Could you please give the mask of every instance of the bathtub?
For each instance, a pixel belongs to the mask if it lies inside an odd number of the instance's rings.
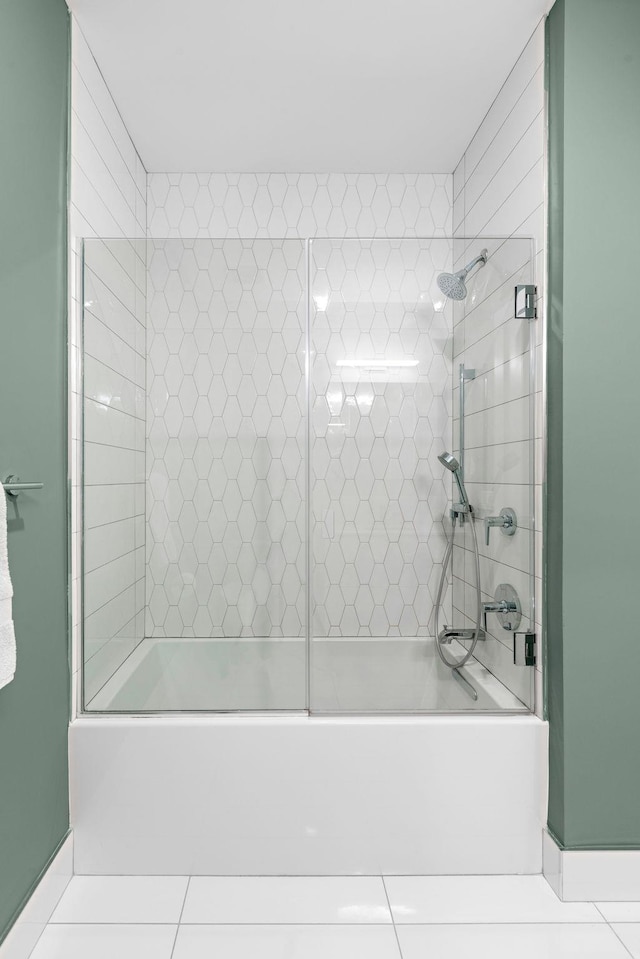
[[[429,716],[183,715],[168,716],[82,716],[70,725],[71,813],[77,874],[323,875],[540,873],[546,799],[547,725],[532,715],[433,715]]]
[[[180,711],[201,712],[258,711],[304,711],[307,704],[306,664],[307,644],[303,638],[145,638],[87,704],[88,712],[152,713]],[[472,700],[467,684],[457,682],[436,654],[433,637],[342,637],[314,639],[311,645],[310,698],[312,713],[331,713],[510,712],[529,712],[523,702],[474,659],[461,672],[478,697]],[[454,641],[449,648],[448,656],[462,656],[465,650]]]

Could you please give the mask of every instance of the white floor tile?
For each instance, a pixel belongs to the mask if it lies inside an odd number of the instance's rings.
[[[397,928],[403,959],[469,959],[470,955],[477,959],[629,959],[628,954],[615,935],[605,924],[539,924],[430,925],[414,926],[405,925]],[[186,955],[183,959],[192,959]]]
[[[619,902],[612,902],[597,902],[596,904],[601,913],[608,922],[619,922],[623,923],[628,922],[640,922],[640,902],[635,901]]]
[[[187,877],[173,876],[74,876],[62,897],[51,919],[51,923],[178,923],[188,881]]]
[[[441,876],[437,877],[384,877],[395,923],[465,923],[602,922],[602,916],[591,903],[562,903],[542,876]]]
[[[640,922],[636,923],[618,923],[612,924],[612,928],[622,941],[631,954],[636,959],[640,959]]]
[[[0,959],[29,959],[36,944],[46,927],[44,923],[25,923],[18,920],[0,945]]]
[[[182,917],[184,923],[389,923],[391,919],[383,884],[379,877],[192,877]]]
[[[119,925],[49,924],[31,955],[31,959],[115,959],[170,959],[176,932],[176,926],[168,925]]]
[[[229,926],[183,925],[179,930],[175,949],[172,959],[212,959],[215,955],[225,959],[307,959],[353,959],[360,956],[369,959],[401,959],[394,931],[391,926],[275,925],[233,925]]]

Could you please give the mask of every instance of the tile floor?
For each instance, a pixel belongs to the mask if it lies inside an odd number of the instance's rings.
[[[31,959],[197,959],[464,959],[515,959],[640,959],[640,903],[561,903],[542,876],[431,877],[163,877],[74,876],[33,951]]]

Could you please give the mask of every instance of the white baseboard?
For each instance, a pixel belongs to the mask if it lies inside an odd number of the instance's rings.
[[[9,933],[0,946],[0,959],[28,959],[67,886],[73,874],[73,834],[70,833],[42,877]]]
[[[543,830],[543,872],[547,880],[562,901],[640,901],[640,850],[562,850],[548,832]]]

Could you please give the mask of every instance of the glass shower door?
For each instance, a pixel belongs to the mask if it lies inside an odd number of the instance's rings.
[[[436,664],[430,639],[433,602],[445,547],[442,519],[447,503],[447,484],[435,456],[451,444],[452,361],[452,309],[439,296],[434,277],[452,261],[451,240],[348,240],[314,240],[311,245],[311,479],[310,486],[312,573],[311,709],[320,712],[397,712],[447,708],[447,686],[434,680]]]
[[[451,568],[442,569],[451,528],[452,478],[437,459],[445,449],[462,461],[478,539],[482,603],[494,605],[507,584],[516,591],[521,612],[515,654],[524,654],[522,633],[535,633],[534,333],[536,321],[514,316],[514,287],[532,282],[531,240],[480,237],[473,239],[325,239],[303,240],[93,240],[85,242],[83,376],[83,684],[85,710],[115,712],[298,710],[327,713],[527,710],[533,703],[535,669],[514,663],[514,633],[493,610],[461,679],[441,662],[435,637],[434,604],[443,581],[440,626],[474,627],[475,563],[470,524],[457,528]],[[454,302],[440,293],[437,274],[461,268],[486,246],[488,262],[468,278],[466,299]],[[517,517],[515,536],[506,536],[495,521],[507,506]],[[461,637],[447,646],[448,655],[464,655],[468,643]],[[461,397],[465,406],[465,450],[459,449]]]
[[[513,618],[489,610],[486,615],[486,635],[474,649],[474,662],[467,671],[467,677],[477,676],[477,686],[490,687],[495,709],[534,708],[535,667],[524,665],[524,633],[537,634],[539,656],[540,638],[535,613],[535,381],[536,339],[541,319],[516,316],[515,287],[533,284],[533,242],[527,238],[480,238],[454,240],[454,270],[460,269],[483,246],[488,252],[487,264],[468,280],[468,297],[454,304],[453,366],[454,370],[453,454],[460,459],[460,412],[464,406],[464,481],[475,512],[483,604],[494,604],[513,589],[521,611]],[[466,524],[454,547],[453,612],[455,626],[471,627],[475,622],[475,565],[470,527]],[[505,507],[515,514],[515,532],[496,524]]]
[[[503,629],[501,617],[487,612],[487,630],[464,669],[456,674],[441,661],[436,644],[434,606],[444,574],[439,625],[473,628],[477,600],[473,546],[469,522],[457,530],[452,565],[443,569],[447,540],[451,534],[450,506],[459,499],[437,455],[447,450],[459,458],[459,372],[463,366],[466,413],[465,474],[479,546],[481,601],[490,604],[504,583],[516,590],[522,614],[518,630],[534,632],[533,321],[514,317],[514,286],[532,282],[531,240],[479,239],[313,240],[310,255],[310,339],[311,343],[310,420],[311,711],[325,712],[525,711],[533,705],[534,669],[514,664],[514,630]],[[488,264],[469,277],[467,299],[455,302],[441,294],[437,274],[459,269],[485,246],[488,251]],[[492,525],[487,546],[484,525],[507,506],[518,516],[515,536],[506,536]],[[463,657],[469,644],[454,639],[446,648],[449,658]]]
[[[87,241],[85,252],[85,374],[84,378],[85,520],[85,707],[113,711],[198,711],[302,710],[307,706],[306,628],[305,397],[305,248],[302,240],[170,240],[150,240],[139,284],[129,241]]]

